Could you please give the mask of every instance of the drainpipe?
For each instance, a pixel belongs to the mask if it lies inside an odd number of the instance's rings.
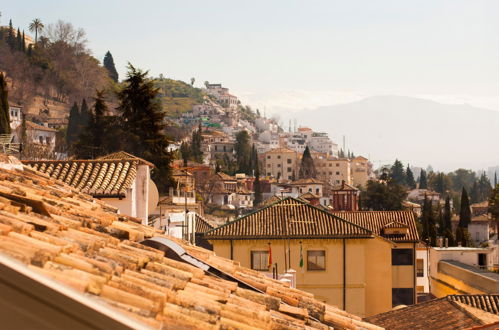
[[[343,237],[343,310],[347,311],[346,310],[346,241]]]

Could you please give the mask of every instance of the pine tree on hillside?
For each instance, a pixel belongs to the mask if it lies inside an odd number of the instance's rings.
[[[11,134],[10,122],[10,118],[8,98],[8,92],[6,83],[5,78],[2,72],[0,72],[0,134]]]
[[[460,212],[459,227],[466,228],[467,228],[471,221],[471,211],[469,199],[468,194],[465,188],[463,186],[462,190],[461,199],[461,204],[460,202],[461,207]]]
[[[201,123],[200,123],[197,130],[193,131],[192,136],[190,148],[190,155],[193,159],[196,162],[201,163],[203,162],[202,141],[202,128]]]
[[[111,54],[109,50],[105,55],[104,59],[103,60],[103,65],[107,70],[110,77],[114,82],[118,82],[119,78],[118,72],[117,72],[112,54]]]
[[[70,111],[67,130],[66,136],[66,140],[67,144],[69,147],[78,140],[80,132],[79,127],[80,118],[80,114],[78,106],[76,101],[70,110]]]
[[[153,163],[155,167],[152,171],[152,178],[158,187],[161,193],[168,191],[168,187],[173,186],[174,181],[172,177],[171,163],[174,156],[167,149],[169,141],[165,133],[165,129],[166,125],[164,120],[165,116],[158,98],[158,90],[154,86],[154,82],[147,77],[148,73],[136,68],[129,64],[127,76],[124,82],[124,87],[118,94],[120,104],[118,110],[122,115],[123,132],[126,132],[126,145],[124,150]]]
[[[390,176],[393,182],[400,185],[405,185],[407,181],[403,166],[401,162],[397,159],[396,159],[390,170]]]
[[[236,134],[236,142],[234,148],[236,160],[237,168],[238,173],[244,173],[252,176],[252,169],[250,164],[251,152],[250,138],[248,133],[245,129]]]
[[[420,174],[419,181],[419,189],[428,189],[428,187],[426,171],[422,169]]]
[[[413,172],[412,171],[409,165],[407,165],[406,172],[406,183],[409,188],[414,189],[416,188],[416,183]]]
[[[16,41],[15,32],[12,25],[12,20],[10,20],[9,23],[7,38],[7,44],[10,46],[11,50],[15,50],[16,48]]]
[[[20,51],[22,51],[22,36],[20,32],[20,31],[19,27],[17,30],[16,37],[16,49]]]
[[[304,151],[302,158],[301,165],[299,170],[298,179],[316,178],[317,174],[315,166],[308,146],[307,146]]]
[[[23,29],[22,36],[22,50],[25,54],[26,52],[26,43],[24,30]]]
[[[82,134],[84,130],[86,130],[91,122],[92,118],[92,116],[85,99],[83,99],[82,102],[80,110],[79,123],[79,128],[78,134]]]

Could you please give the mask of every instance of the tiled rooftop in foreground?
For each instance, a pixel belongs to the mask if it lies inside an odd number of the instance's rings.
[[[57,283],[59,296],[66,299],[64,305],[55,306],[54,296],[36,296],[43,306],[67,311],[84,306],[86,312],[80,315],[64,314],[68,319],[72,317],[82,322],[91,322],[85,318],[89,310],[103,319],[128,320],[154,328],[247,329],[251,327],[266,329],[327,328],[378,328],[352,315],[314,299],[313,295],[290,287],[284,283],[273,280],[258,272],[239,266],[236,262],[218,257],[212,252],[163,235],[154,229],[139,224],[139,220],[117,214],[115,209],[57,180],[28,168],[7,170],[0,165],[0,266],[11,274],[23,274],[25,280],[38,288],[32,295]],[[142,245],[142,240],[163,238],[179,245],[194,260],[219,271],[213,273],[187,263],[167,258],[162,251]],[[27,315],[38,312],[26,310]]]

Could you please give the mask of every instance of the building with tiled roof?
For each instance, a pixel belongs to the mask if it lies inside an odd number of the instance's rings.
[[[70,186],[25,167],[21,170],[6,170],[0,164],[0,291],[1,319],[4,327],[24,329],[84,328],[185,329],[243,329],[352,328],[381,329],[363,321],[358,317],[322,302],[312,295],[216,255],[212,252],[164,235],[153,228],[139,224],[136,219],[118,214],[113,207],[82,193]]]
[[[399,330],[414,329],[419,329],[423,330],[430,329],[448,330],[459,329],[468,329],[474,327],[488,324],[499,321],[499,316],[481,310],[455,300],[444,298],[439,298],[403,308],[365,318],[366,321],[387,329]]]
[[[103,200],[119,209],[120,213],[139,218],[145,222],[148,218],[149,212],[155,208],[158,201],[158,194],[156,186],[150,178],[151,163],[127,153],[122,152],[92,160],[48,160],[38,161],[26,160],[22,162],[33,169],[60,181],[84,193]]]
[[[401,305],[409,305],[416,302],[417,294],[416,245],[419,241],[419,238],[416,223],[417,219],[414,213],[410,211],[332,211],[331,213],[348,221],[371,230],[375,234],[381,236],[395,243],[392,249],[392,255],[391,259],[392,265],[393,282],[392,295],[394,306]]]
[[[216,254],[239,262],[245,266],[264,273],[285,272],[289,269],[296,270],[297,287],[314,294],[325,302],[339,306],[347,311],[361,316],[372,315],[392,308],[392,284],[391,251],[393,243],[375,234],[367,228],[355,224],[309,204],[308,202],[292,198],[277,198],[276,202],[207,232],[205,236],[212,244]]]
[[[455,301],[474,307],[493,314],[499,315],[499,294],[477,295],[466,295],[460,294],[462,295],[448,295],[447,298],[448,300]]]

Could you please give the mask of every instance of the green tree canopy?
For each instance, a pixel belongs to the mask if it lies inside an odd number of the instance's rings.
[[[422,168],[420,173],[419,180],[419,189],[428,189],[428,185],[426,171],[423,169]]]
[[[136,68],[129,64],[128,70],[123,89],[118,94],[118,98],[120,103],[118,109],[122,117],[122,121],[123,131],[126,132],[126,151],[153,163],[155,167],[152,172],[152,177],[158,188],[163,193],[168,191],[168,187],[173,185],[174,182],[172,177],[171,162],[173,158],[172,154],[166,150],[170,142],[165,133],[165,116],[161,109],[161,105],[157,99],[158,91],[154,86],[153,81],[147,77],[148,73]]]
[[[413,172],[412,171],[408,163],[406,170],[406,182],[407,186],[411,189],[415,189],[416,187],[416,183]]]
[[[459,227],[467,228],[471,221],[471,211],[469,198],[466,190],[463,186],[461,197],[460,210]]]
[[[299,170],[298,179],[316,178],[317,174],[317,172],[308,146],[307,146],[304,151],[302,158],[301,165]]]
[[[390,175],[392,180],[397,184],[401,185],[405,185],[407,181],[403,166],[401,162],[397,159],[396,159],[390,170]]]
[[[107,52],[104,57],[103,61],[103,65],[106,69],[108,72],[109,76],[114,82],[118,82],[119,78],[119,75],[116,69],[113,57],[109,50]]]
[[[234,147],[236,160],[237,170],[240,173],[244,173],[250,175],[252,174],[251,162],[250,157],[251,159],[251,151],[250,138],[248,133],[246,130],[242,130],[236,134],[236,142]]]

